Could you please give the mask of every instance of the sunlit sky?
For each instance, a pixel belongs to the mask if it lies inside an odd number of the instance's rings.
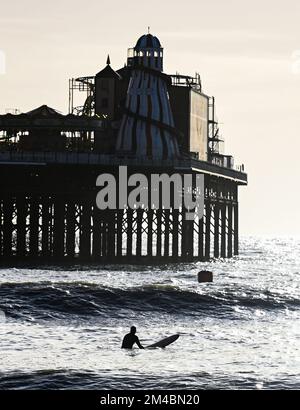
[[[106,58],[109,52],[113,68],[123,67],[126,60],[127,48],[134,46],[139,36],[147,32],[147,27],[151,26],[151,32],[159,37],[165,50],[165,72],[188,74],[200,73],[204,92],[216,97],[217,113],[227,153],[235,156],[237,164],[244,163],[249,176],[249,186],[240,189],[241,234],[291,235],[300,233],[299,203],[300,149],[300,0],[273,1],[269,0],[253,0],[249,1],[227,0],[148,1],[138,0],[109,2],[100,0],[91,0],[87,2],[66,0],[47,2],[32,0],[8,2],[0,0],[0,55],[6,55],[5,73],[0,74],[0,112],[4,113],[7,108],[17,108],[24,112],[45,104],[66,113],[68,109],[68,78],[84,75],[93,75],[105,66]]]

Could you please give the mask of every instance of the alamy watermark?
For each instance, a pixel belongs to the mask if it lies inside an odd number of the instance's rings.
[[[110,174],[103,174],[99,175],[96,182],[96,186],[101,188],[97,195],[96,200],[97,207],[101,210],[110,209],[115,210],[130,209],[135,210],[140,209],[147,210],[178,209],[176,210],[185,209],[185,220],[193,220],[197,215],[200,219],[203,217],[204,205],[204,175],[183,174],[152,174],[148,176],[138,173],[128,176],[128,171],[127,166],[119,166],[118,182],[114,175]]]
[[[4,51],[0,49],[0,75],[2,75],[6,74],[6,56]]]
[[[291,70],[293,74],[298,75],[300,74],[300,50],[295,50],[292,54],[292,58],[293,62],[291,66]]]

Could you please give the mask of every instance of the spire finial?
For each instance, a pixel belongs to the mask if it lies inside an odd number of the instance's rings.
[[[110,57],[108,54],[107,61],[107,65],[110,65],[111,64]]]
[[[148,34],[150,34],[150,26],[148,26]]]

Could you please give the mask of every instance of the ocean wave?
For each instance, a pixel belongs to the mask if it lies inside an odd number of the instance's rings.
[[[31,373],[13,372],[6,374],[0,374],[0,389],[11,390],[21,389],[30,390],[61,390],[66,389],[79,390],[83,389],[87,390],[124,389],[145,389],[150,390],[159,389],[199,389],[203,390],[228,389],[272,389],[276,390],[289,389],[299,389],[299,382],[296,376],[291,376],[287,377],[283,375],[276,380],[264,380],[252,374],[234,375],[223,373],[222,375],[203,372],[184,374],[169,375],[165,379],[159,375],[155,374],[133,373],[129,372],[121,373],[117,375],[109,371],[102,371],[101,373],[88,371],[67,370],[50,370],[36,371]]]
[[[106,315],[113,311],[117,315],[125,310],[144,311],[159,311],[171,314],[178,314],[192,315],[200,313],[214,315],[224,315],[232,312],[233,308],[240,307],[267,310],[293,308],[300,306],[300,300],[290,296],[268,291],[261,292],[256,289],[248,288],[248,290],[229,287],[212,289],[207,288],[207,293],[187,289],[183,289],[173,285],[147,285],[129,288],[112,288],[86,283],[59,284],[47,283],[7,283],[0,285],[0,309],[4,311],[7,317],[20,317],[28,315],[35,318],[54,318],[60,315]]]

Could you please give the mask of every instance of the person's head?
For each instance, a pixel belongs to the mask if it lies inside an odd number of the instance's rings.
[[[134,326],[132,326],[130,330],[131,335],[132,334],[135,334],[136,332],[136,327]]]

